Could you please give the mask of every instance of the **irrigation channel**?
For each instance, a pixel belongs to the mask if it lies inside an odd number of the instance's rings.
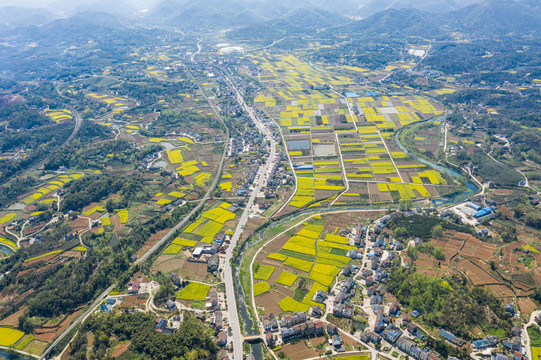
[[[243,243],[239,251],[239,255],[235,261],[236,268],[234,274],[236,283],[237,299],[237,306],[244,325],[244,330],[246,335],[258,335],[257,330],[257,326],[254,327],[253,321],[248,312],[244,299],[246,295],[243,291],[242,287],[240,283],[239,272],[245,251],[263,240],[265,232],[282,224],[304,215],[313,214],[331,213],[343,211],[368,210],[378,210],[374,208],[352,207],[338,207],[336,208],[307,210],[297,213],[268,225],[257,233],[257,235],[252,241]],[[436,207],[449,204],[461,202],[478,192],[479,188],[473,183],[469,181],[466,184],[468,190],[454,194],[448,197],[432,200],[433,205]],[[403,152],[418,161],[439,171],[456,178],[463,177],[463,175],[452,169],[429,161],[419,157],[411,153],[400,143],[399,136],[400,131],[395,133],[395,141]],[[251,345],[255,360],[263,360],[262,343]],[[431,122],[443,121],[446,118],[444,116],[430,121]]]

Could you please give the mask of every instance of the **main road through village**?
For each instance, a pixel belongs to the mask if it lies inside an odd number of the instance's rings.
[[[270,131],[265,127],[261,121],[255,114],[254,110],[247,105],[239,91],[228,77],[224,75],[225,78],[236,93],[236,98],[239,103],[254,122],[260,131],[270,142],[270,154],[264,166],[258,173],[258,180],[253,188],[248,201],[239,221],[236,229],[232,237],[231,242],[226,254],[226,259],[224,273],[224,278],[230,323],[232,331],[233,355],[235,360],[239,360],[243,358],[243,338],[239,320],[236,299],[233,271],[231,262],[233,257],[233,251],[240,237],[249,218],[250,211],[267,175],[275,157],[276,151],[276,143]]]

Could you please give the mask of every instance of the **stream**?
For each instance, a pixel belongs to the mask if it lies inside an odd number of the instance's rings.
[[[416,160],[440,172],[456,178],[465,177],[457,171],[439,164],[436,164],[430,161],[415,155],[408,151],[402,144],[399,138],[400,130],[395,132],[394,141],[404,153]],[[467,190],[453,195],[432,200],[433,207],[461,202],[467,199],[477,192],[479,189],[475,184],[468,180],[466,184]],[[445,120],[445,115],[436,119],[430,120],[427,122],[436,122]]]

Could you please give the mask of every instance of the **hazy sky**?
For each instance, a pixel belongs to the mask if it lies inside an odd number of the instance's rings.
[[[106,3],[112,1],[114,2],[116,0],[47,0],[0,0],[0,6],[7,6],[30,7],[41,7],[48,8],[55,7],[60,4],[68,4],[74,7],[96,3]],[[150,7],[159,0],[121,0],[125,3],[131,4],[137,8],[144,9]]]

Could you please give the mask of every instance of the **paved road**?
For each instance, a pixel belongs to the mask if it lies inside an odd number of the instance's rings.
[[[531,343],[529,335],[527,331],[527,327],[534,325],[534,327],[536,323],[535,319],[539,316],[541,315],[541,311],[533,311],[531,315],[528,323],[524,325],[523,330],[523,338],[525,338],[526,350],[526,354],[528,358],[529,359],[533,359],[532,353],[531,350]]]
[[[240,237],[249,218],[250,211],[259,192],[265,180],[265,176],[268,172],[273,162],[276,152],[276,143],[270,132],[262,123],[255,114],[252,108],[248,107],[240,93],[228,77],[224,75],[225,79],[229,82],[230,86],[234,89],[237,95],[237,100],[246,112],[252,119],[260,131],[271,143],[271,151],[266,163],[263,168],[259,173],[259,179],[254,187],[231,240],[231,243],[227,250],[224,273],[224,278],[230,321],[233,337],[233,356],[234,360],[239,360],[243,358],[243,338],[242,331],[240,327],[236,298],[233,273],[231,263],[233,256],[233,251]]]
[[[41,357],[41,359],[47,359],[52,349],[70,333],[76,326],[87,318],[100,304],[105,297],[115,288],[116,284],[112,285],[103,292],[100,295],[84,313],[84,314],[75,321],[55,340],[44,352]]]
[[[192,54],[190,60],[191,58],[191,62],[195,62],[195,59],[196,55],[197,55],[201,52],[202,48],[201,43],[201,39],[198,38],[198,41],[197,46],[198,50],[194,53]]]

